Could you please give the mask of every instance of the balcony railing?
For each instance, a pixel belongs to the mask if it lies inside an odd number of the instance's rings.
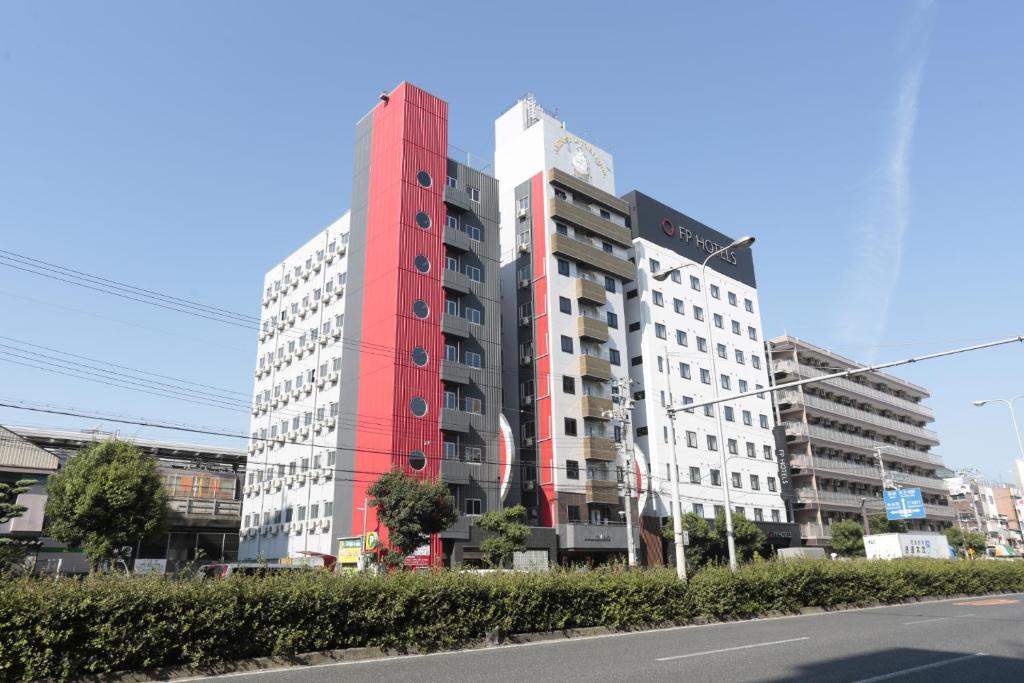
[[[872,400],[886,403],[896,408],[920,415],[930,420],[934,420],[934,413],[928,406],[901,398],[859,383],[847,378],[836,378],[823,381],[823,383],[858,394]],[[801,375],[805,377],[819,377],[833,373],[815,368],[789,360],[779,360],[774,362],[774,371]]]
[[[599,419],[606,420],[610,419],[609,413],[612,409],[612,403],[611,399],[598,396],[583,395],[582,398],[582,416],[585,418]]]
[[[850,477],[866,478],[881,484],[881,474],[877,466],[848,462],[822,457],[802,455],[796,455],[791,458],[791,465],[795,467],[806,468],[829,473],[835,473],[838,479]],[[946,488],[942,479],[915,474],[901,472],[896,470],[886,469],[885,477],[900,485],[922,487],[945,492]]]
[[[583,454],[585,460],[592,460],[615,461],[617,456],[617,450],[614,442],[611,438],[596,436],[586,436],[583,440]]]
[[[811,437],[856,448],[873,453],[877,447],[884,447],[883,456],[889,458],[893,457],[942,465],[942,459],[938,454],[920,451],[900,446],[889,444],[865,437],[815,425],[808,425],[801,422],[783,422],[782,426],[786,429],[788,435]]]
[[[241,518],[241,501],[214,500],[197,498],[167,498],[167,507],[171,512],[191,516]]]
[[[847,492],[839,492],[824,490],[818,490],[807,487],[799,487],[794,489],[797,501],[801,503],[814,504],[819,502],[827,505],[851,507],[859,509],[863,498],[868,509],[878,509],[884,507],[883,499],[869,494],[855,494]]]
[[[585,301],[598,305],[604,305],[606,302],[606,291],[603,285],[597,282],[580,278],[576,283],[576,298]]]
[[[804,405],[812,409],[827,412],[845,417],[895,432],[901,435],[909,435],[920,439],[924,442],[937,445],[939,441],[936,432],[890,418],[872,413],[816,396],[806,394],[793,390],[784,390],[777,393],[779,402],[790,402]]]
[[[580,376],[588,378],[606,381],[611,379],[610,361],[590,355],[583,354],[579,358]]]
[[[826,525],[820,525],[816,523],[802,523],[800,526],[801,537],[805,539],[832,539],[832,532],[830,526]]]

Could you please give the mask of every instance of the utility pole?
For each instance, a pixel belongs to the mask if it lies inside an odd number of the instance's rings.
[[[673,532],[677,577],[684,582],[688,580],[686,567],[684,533],[682,526],[682,506],[679,493],[679,470],[676,443],[676,432],[675,428],[676,412],[668,411],[668,416],[670,424],[670,447],[672,455],[672,468],[670,472],[670,483],[672,487],[671,503],[672,507]],[[666,346],[664,350],[665,357],[668,394],[668,406],[674,406],[674,401],[671,379],[672,375],[670,357]]]
[[[620,427],[622,439],[619,443],[622,450],[625,465],[624,469],[625,517],[627,540],[628,566],[632,568],[636,566],[636,551],[634,541],[632,525],[632,490],[631,481],[633,477],[633,443],[631,437],[631,423],[630,418],[633,405],[632,395],[630,391],[630,380],[620,377],[615,384],[618,389],[618,396],[612,397],[616,404],[611,411],[607,411],[609,415]]]
[[[861,498],[861,512],[862,522],[864,530],[864,535],[870,535],[870,528],[866,511],[866,498]]]

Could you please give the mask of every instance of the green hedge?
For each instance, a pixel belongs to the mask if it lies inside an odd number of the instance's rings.
[[[733,574],[722,568],[707,568],[683,586],[670,571],[619,572],[609,571],[476,575],[446,572],[438,574],[400,574],[386,577],[336,576],[313,572],[269,577],[178,581],[153,578],[94,577],[81,582],[23,579],[0,583],[0,680],[67,679],[86,674],[184,664],[201,665],[243,658],[362,646],[380,646],[395,650],[446,648],[477,641],[493,630],[506,634],[594,626],[630,628],[702,617],[727,618],[810,606],[829,607],[904,600],[922,596],[1024,591],[1024,563],[907,560],[888,562],[847,562],[811,561],[751,564]]]

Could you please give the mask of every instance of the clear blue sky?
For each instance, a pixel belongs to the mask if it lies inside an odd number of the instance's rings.
[[[621,3],[602,10],[594,3],[415,3],[402,10],[399,3],[9,3],[0,4],[0,248],[257,316],[262,273],[349,207],[354,123],[375,104],[377,93],[407,79],[450,101],[451,143],[488,159],[492,154],[494,118],[527,91],[615,157],[619,192],[639,188],[728,234],[754,233],[765,332],[787,331],[860,360],[886,360],[1024,332],[1020,262],[1024,208],[1024,50],[1020,38],[1024,7],[1019,3]],[[109,297],[0,266],[1,335],[249,394],[257,340],[251,332]],[[973,408],[970,400],[1024,394],[1024,345],[913,366],[900,374],[931,389],[943,454],[949,467],[975,466],[991,477],[1007,476],[1016,447],[1004,407]],[[0,362],[0,396],[246,431],[248,414],[201,407]],[[0,423],[95,426],[89,422],[0,409]]]

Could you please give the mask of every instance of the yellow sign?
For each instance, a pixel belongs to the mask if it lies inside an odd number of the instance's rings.
[[[360,537],[339,538],[339,546],[337,556],[338,563],[345,565],[353,565],[357,564],[361,553],[361,541]]]
[[[365,550],[370,551],[374,550],[378,547],[379,543],[379,537],[377,532],[372,531],[366,533],[364,547]]]

